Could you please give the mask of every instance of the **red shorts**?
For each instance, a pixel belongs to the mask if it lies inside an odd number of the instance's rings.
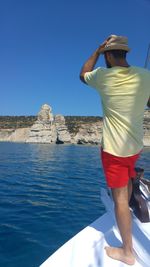
[[[130,178],[135,178],[136,174],[135,170],[135,166],[136,162],[140,155],[140,153],[137,154],[132,156],[124,157],[117,156],[110,154],[106,152],[101,149],[101,155],[102,163],[106,180],[108,187],[112,188],[116,188],[123,187],[127,185]]]

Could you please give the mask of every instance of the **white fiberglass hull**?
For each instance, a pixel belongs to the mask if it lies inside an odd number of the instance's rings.
[[[114,216],[113,209],[113,204],[111,200],[108,195],[106,190],[102,190],[101,195],[102,200],[106,207],[107,211],[106,213],[80,232],[66,243],[44,262],[40,267],[121,267],[130,266],[121,262],[113,260],[107,256],[105,250],[105,246],[121,246],[121,238],[117,228]],[[136,262],[134,267],[150,267],[150,223],[142,223],[133,215],[133,244],[136,257]]]

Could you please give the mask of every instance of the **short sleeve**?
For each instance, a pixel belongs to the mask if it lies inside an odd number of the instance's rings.
[[[102,68],[101,69],[100,67],[90,72],[86,72],[84,75],[84,79],[86,83],[92,87],[97,89],[98,87],[99,89],[100,83],[99,85],[100,77],[102,75],[99,75],[103,72],[101,72]]]

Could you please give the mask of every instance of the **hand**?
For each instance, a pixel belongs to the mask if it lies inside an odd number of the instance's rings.
[[[104,52],[104,49],[108,41],[108,39],[106,40],[99,46],[97,50],[98,54],[100,54]]]

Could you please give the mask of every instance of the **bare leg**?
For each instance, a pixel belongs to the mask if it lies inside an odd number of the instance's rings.
[[[129,265],[133,265],[135,263],[135,259],[133,254],[132,239],[131,219],[131,218],[128,201],[128,186],[125,187],[112,189],[112,194],[115,206],[115,211],[116,219],[118,226],[122,239],[123,244],[122,248],[120,248],[106,247],[106,252],[108,256],[114,259],[119,260]]]
[[[129,203],[131,198],[132,192],[132,179],[129,179],[128,186],[128,201]]]

